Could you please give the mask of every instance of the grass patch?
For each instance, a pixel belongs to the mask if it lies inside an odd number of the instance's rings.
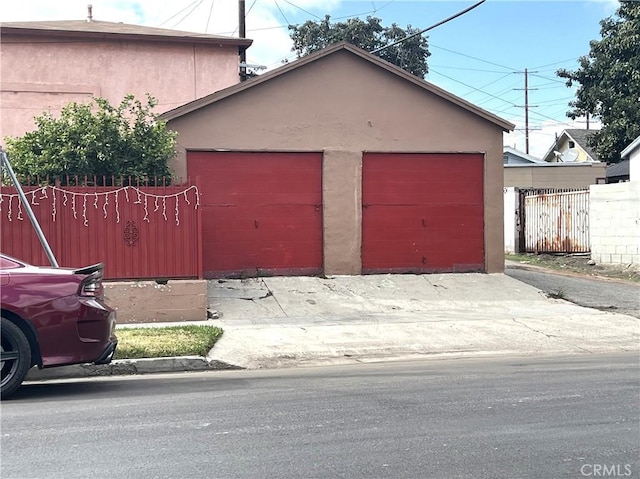
[[[135,328],[118,328],[116,332],[118,339],[118,346],[116,350],[115,359],[127,359],[150,358],[178,356],[206,356],[215,343],[221,337],[223,330],[217,327],[194,325],[186,325],[184,326]]]
[[[566,293],[564,289],[560,288],[553,292],[549,292],[548,295],[549,298],[557,299],[566,300]]]

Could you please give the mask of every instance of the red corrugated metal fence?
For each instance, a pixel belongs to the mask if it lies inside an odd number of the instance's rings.
[[[70,186],[24,186],[25,194],[61,267],[78,267],[99,262],[105,263],[105,279],[118,279],[197,278],[201,276],[201,239],[198,233],[199,217],[199,191],[195,183],[149,187],[141,186],[109,187],[95,186],[86,187]],[[2,252],[36,265],[50,265],[14,187],[2,186],[0,198],[0,248]]]

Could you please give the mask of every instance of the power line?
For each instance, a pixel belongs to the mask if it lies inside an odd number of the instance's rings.
[[[576,61],[579,59],[574,57],[573,57],[568,59],[556,62],[543,65],[535,67],[533,68],[538,70],[540,69],[543,68],[550,66],[561,64],[570,61]]]
[[[458,52],[436,45],[430,42],[428,47],[435,47],[435,48],[468,58],[484,63],[490,64],[508,70],[516,70],[515,68],[499,64],[486,60],[481,59],[473,56]]]
[[[556,79],[552,77],[547,77],[545,76],[532,74],[532,76],[533,76],[554,82],[565,84],[566,82],[567,81],[563,80]]]
[[[286,23],[290,25],[290,23],[283,12],[278,3],[277,0],[274,0],[274,2],[279,11]]]
[[[285,2],[294,7],[318,19],[319,20],[323,20],[323,19],[313,13],[306,10],[302,8],[288,0],[284,0]]]
[[[498,82],[511,75],[513,74],[511,73],[507,73],[507,74],[482,86],[477,89],[478,90],[483,91],[481,90],[493,84]]]
[[[198,0],[196,4],[188,13],[172,26],[172,28],[174,28],[187,18],[202,4],[203,0]]]
[[[484,94],[500,101],[508,104],[514,107],[519,107],[515,104],[497,96],[481,90],[471,85],[467,84],[449,76],[433,70],[430,71],[446,78],[455,82],[463,85],[475,91],[478,91]]]
[[[193,2],[175,14],[173,15],[163,22],[158,25],[161,26],[167,23],[171,20],[179,15],[190,7],[198,2],[198,0],[194,0]]]
[[[478,69],[462,67],[449,66],[445,65],[430,65],[430,67],[442,68],[467,71],[472,71],[490,73],[504,73],[504,71],[492,70]],[[511,74],[511,72],[508,73]]]
[[[213,9],[214,3],[215,0],[211,0],[211,4],[205,28],[205,33],[207,33],[210,19],[211,18]]]
[[[390,47],[397,45],[414,37],[421,35],[426,32],[459,17],[472,10],[479,6],[487,0],[481,0],[473,5],[431,26],[417,32],[413,34],[409,35],[402,39],[392,43],[373,50],[372,49],[371,53],[376,53]]]

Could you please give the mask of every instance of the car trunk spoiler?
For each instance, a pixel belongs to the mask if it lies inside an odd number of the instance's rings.
[[[102,263],[98,263],[93,265],[74,270],[74,274],[89,275],[99,271],[101,272],[104,268],[104,264]]]

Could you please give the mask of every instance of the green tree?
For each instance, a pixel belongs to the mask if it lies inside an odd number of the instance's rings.
[[[21,178],[40,177],[41,181],[52,180],[58,176],[64,185],[67,177],[87,177],[92,181],[95,175],[97,184],[111,184],[111,177],[116,177],[116,184],[120,177],[148,177],[152,186],[156,178],[172,176],[167,161],[175,155],[176,133],[166,129],[166,122],[159,121],[152,110],[157,104],[156,100],[147,94],[146,105],[132,95],[127,95],[117,107],[113,106],[104,98],[93,98],[90,103],[68,103],[57,118],[48,112],[34,119],[38,128],[20,137],[6,138],[7,150],[13,169]]]
[[[299,58],[341,41],[345,41],[369,52],[390,44],[420,31],[408,25],[406,30],[401,28],[395,23],[390,27],[383,27],[379,18],[367,17],[365,22],[359,18],[351,18],[345,22],[331,23],[328,14],[324,19],[317,22],[308,21],[299,26],[289,25],[290,36],[294,43],[292,49]],[[376,55],[400,67],[416,76],[423,78],[428,72],[427,59],[429,55],[427,37],[420,35],[416,35],[408,40],[380,51]]]
[[[567,112],[567,116],[573,119],[589,114],[602,121],[602,129],[590,137],[590,143],[602,161],[613,163],[620,161],[620,152],[640,134],[640,2],[621,2],[615,16],[606,18],[600,22],[602,39],[590,41],[590,54],[579,58],[579,68],[573,71],[564,69],[558,70],[557,75],[567,80],[566,84],[570,87],[575,83],[579,84],[575,99],[569,103],[571,110]]]

